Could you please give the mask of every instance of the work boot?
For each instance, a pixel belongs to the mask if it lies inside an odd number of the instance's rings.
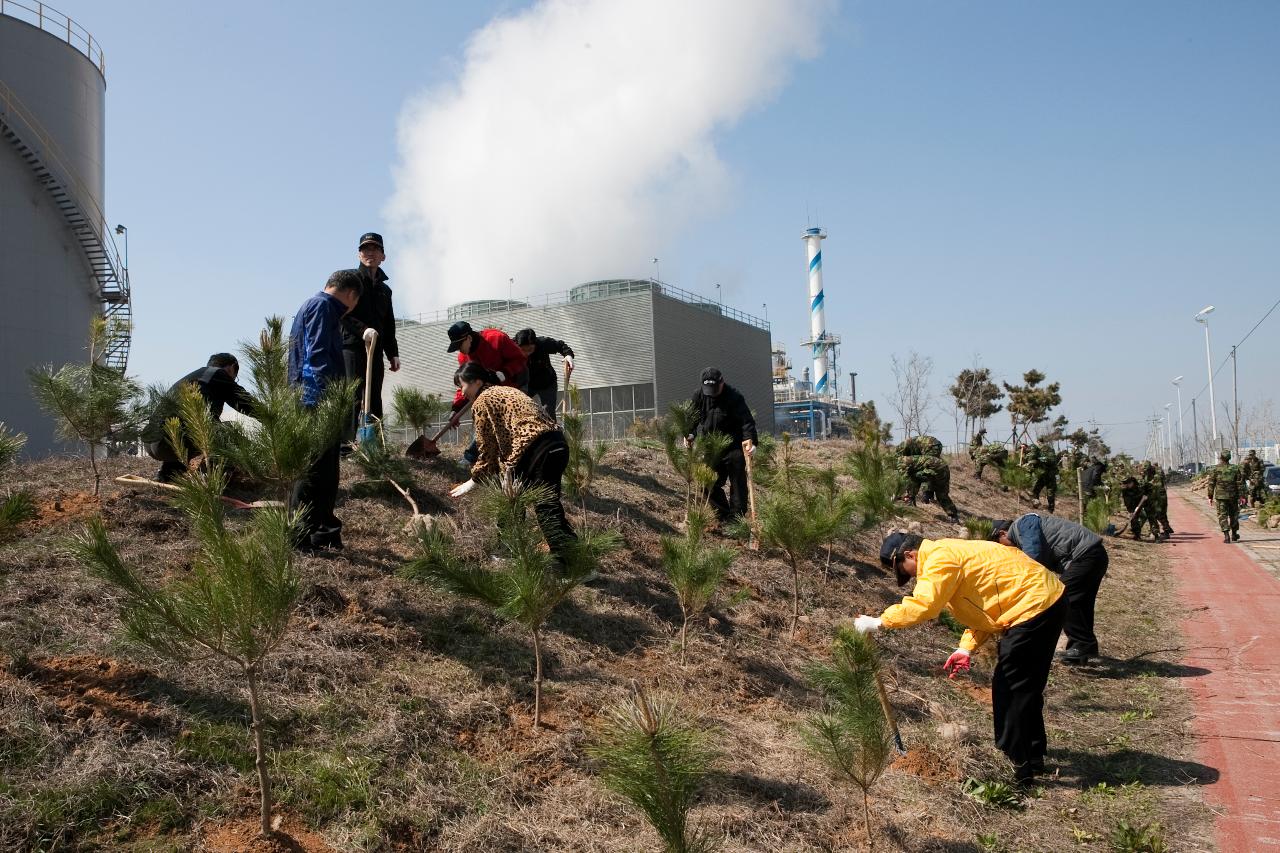
[[[1072,647],[1067,649],[1060,655],[1059,660],[1064,664],[1071,666],[1088,664],[1091,656],[1086,649],[1079,647]]]
[[[1229,533],[1224,531],[1224,537],[1223,541],[1228,544],[1232,541]]]
[[[1240,541],[1240,536],[1238,531],[1232,531],[1232,541]]]

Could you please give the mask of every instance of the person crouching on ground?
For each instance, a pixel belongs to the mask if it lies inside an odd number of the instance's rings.
[[[1086,664],[1099,653],[1097,637],[1094,630],[1095,604],[1100,585],[1108,569],[1109,557],[1102,538],[1083,526],[1059,517],[1027,513],[1013,520],[995,520],[990,540],[1018,549],[1056,574],[1064,584],[1068,607],[1065,624],[1068,645],[1060,659],[1065,664]]]
[[[499,377],[476,362],[467,362],[455,373],[454,383],[472,406],[477,458],[471,469],[471,479],[451,490],[451,497],[459,498],[471,491],[480,479],[507,475],[525,485],[546,488],[548,495],[534,507],[539,525],[553,554],[558,554],[577,537],[566,517],[561,500],[561,485],[569,454],[563,434],[541,405],[518,388],[499,385]]]
[[[934,619],[946,607],[966,628],[958,647],[942,667],[952,677],[969,670],[971,654],[990,636],[999,635],[996,666],[991,679],[995,742],[1015,766],[1015,780],[1024,784],[1043,772],[1047,743],[1043,714],[1044,692],[1058,639],[1068,610],[1063,585],[1052,573],[1020,551],[991,542],[960,540],[925,540],[919,535],[894,531],[881,543],[880,563],[894,570],[899,587],[916,577],[913,593],[878,616],[859,615],[853,625],[860,632],[911,627]]]

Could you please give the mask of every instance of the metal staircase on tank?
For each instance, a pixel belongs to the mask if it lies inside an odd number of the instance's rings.
[[[104,315],[113,331],[109,337],[110,343],[103,355],[103,364],[121,371],[126,371],[130,347],[132,322],[131,295],[127,269],[123,267],[105,219],[82,185],[78,197],[67,184],[79,183],[72,172],[64,166],[53,141],[42,129],[37,119],[23,106],[9,87],[0,81],[0,134],[29,166],[40,184],[46,189],[80,246],[95,280]],[[39,140],[47,157],[54,162],[68,178],[62,179],[54,173],[40,153],[27,144],[16,126],[24,123],[33,138]],[[94,212],[87,214],[86,206]]]

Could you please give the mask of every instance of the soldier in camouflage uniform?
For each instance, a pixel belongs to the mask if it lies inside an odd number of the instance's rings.
[[[941,456],[921,455],[899,456],[898,469],[903,476],[906,484],[906,499],[909,504],[915,505],[917,495],[922,487],[933,493],[936,500],[953,522],[959,522],[958,511],[949,494],[950,477],[948,464]]]
[[[1008,459],[1008,450],[1003,444],[995,443],[991,443],[981,446],[975,458],[977,480],[981,480],[984,468],[989,465],[999,470],[1004,467]]]
[[[1208,500],[1215,503],[1220,527],[1224,535],[1224,543],[1239,540],[1239,500],[1243,491],[1243,474],[1239,466],[1230,463],[1231,451],[1223,449],[1219,455],[1220,463],[1210,471],[1207,481]]]
[[[1258,506],[1264,504],[1267,498],[1267,491],[1263,477],[1265,465],[1257,455],[1256,450],[1251,449],[1242,463],[1243,473],[1250,483],[1248,492],[1251,506]]]
[[[969,445],[969,455],[972,460],[976,461],[980,450],[982,449],[986,432],[985,427],[977,431],[971,438]]]
[[[937,438],[933,436],[925,435],[917,439],[921,454],[941,458],[943,450],[943,443]]]
[[[1149,524],[1156,538],[1159,538],[1154,519],[1150,515],[1149,500],[1146,490],[1133,475],[1125,477],[1120,484],[1120,493],[1122,501],[1126,509],[1131,515],[1130,527],[1133,538],[1139,541],[1142,537],[1140,532],[1145,524]]]
[[[1173,532],[1168,519],[1168,501],[1165,475],[1162,469],[1154,462],[1147,462],[1143,469],[1143,486],[1148,497],[1148,516],[1153,534],[1158,538],[1168,539]]]
[[[1045,492],[1047,499],[1047,510],[1052,514],[1055,508],[1057,484],[1060,462],[1059,456],[1047,442],[1042,442],[1038,445],[1026,447],[1022,465],[1029,470],[1035,479],[1031,491],[1033,506],[1038,507],[1041,491]]]

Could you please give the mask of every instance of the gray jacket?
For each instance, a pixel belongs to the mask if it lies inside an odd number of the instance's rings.
[[[1028,513],[1014,520],[1008,530],[1009,539],[1025,553],[1055,573],[1061,573],[1069,563],[1083,556],[1085,552],[1103,542],[1101,537],[1079,524],[1051,515],[1043,517],[1035,513]]]

